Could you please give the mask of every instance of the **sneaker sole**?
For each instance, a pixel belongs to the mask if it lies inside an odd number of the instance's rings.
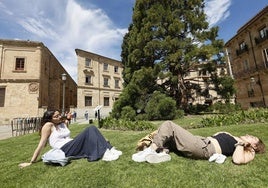
[[[136,162],[145,162],[146,160],[147,159],[134,157],[132,155],[132,160]]]
[[[117,156],[113,157],[105,157],[101,159],[104,161],[114,161],[118,159],[119,157],[120,156]]]
[[[146,156],[146,161],[149,163],[159,163],[169,161],[171,160],[171,156],[167,154],[168,155],[161,155],[161,156],[154,154],[148,154],[150,155]]]

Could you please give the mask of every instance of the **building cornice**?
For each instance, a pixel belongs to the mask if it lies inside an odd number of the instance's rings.
[[[90,56],[94,56],[98,59],[101,58],[113,61],[121,64],[121,61],[120,61],[107,57],[101,55],[86,51],[79,49],[75,49],[76,54],[79,56],[86,57]]]
[[[18,40],[4,39],[0,39],[0,45],[10,45],[15,46],[13,45],[20,47],[45,47],[43,43],[42,42],[34,41],[26,40],[28,41],[22,40]]]
[[[245,24],[240,28],[237,31],[236,35],[235,35],[229,40],[225,43],[225,46],[228,46],[234,38],[244,31],[249,27],[257,20],[264,15],[268,13],[268,6],[267,6],[264,8],[252,18]]]

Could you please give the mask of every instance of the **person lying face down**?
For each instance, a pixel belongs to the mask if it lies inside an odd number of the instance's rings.
[[[143,162],[156,163],[163,162],[171,160],[171,157],[165,149],[166,149],[181,153],[183,156],[195,159],[204,159],[217,160],[212,158],[216,157],[215,153],[219,156],[223,156],[218,163],[223,163],[227,155],[228,156],[232,156],[232,159],[235,164],[245,164],[253,160],[256,153],[265,153],[265,146],[261,139],[257,137],[250,135],[246,135],[238,137],[231,134],[227,132],[219,132],[209,137],[203,137],[194,135],[188,131],[176,124],[171,121],[165,121],[159,128],[157,132],[154,136],[151,145],[147,148],[132,155],[132,160],[139,162]]]

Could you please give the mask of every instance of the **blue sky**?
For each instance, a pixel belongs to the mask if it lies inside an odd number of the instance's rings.
[[[43,42],[51,51],[76,82],[77,76],[77,62],[75,50],[77,48],[95,53],[118,60],[120,60],[121,46],[124,34],[127,32],[128,27],[132,20],[132,11],[136,0],[0,0],[0,39],[30,40]],[[241,27],[261,10],[268,5],[267,0],[206,0],[206,12],[210,26],[220,26],[219,37],[226,42],[234,36],[239,28]]]

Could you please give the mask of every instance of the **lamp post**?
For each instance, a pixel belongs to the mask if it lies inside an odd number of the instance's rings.
[[[65,111],[65,84],[66,78],[67,78],[65,73],[64,73],[60,76],[62,76],[63,85],[63,89],[62,102],[62,115],[64,115]]]

